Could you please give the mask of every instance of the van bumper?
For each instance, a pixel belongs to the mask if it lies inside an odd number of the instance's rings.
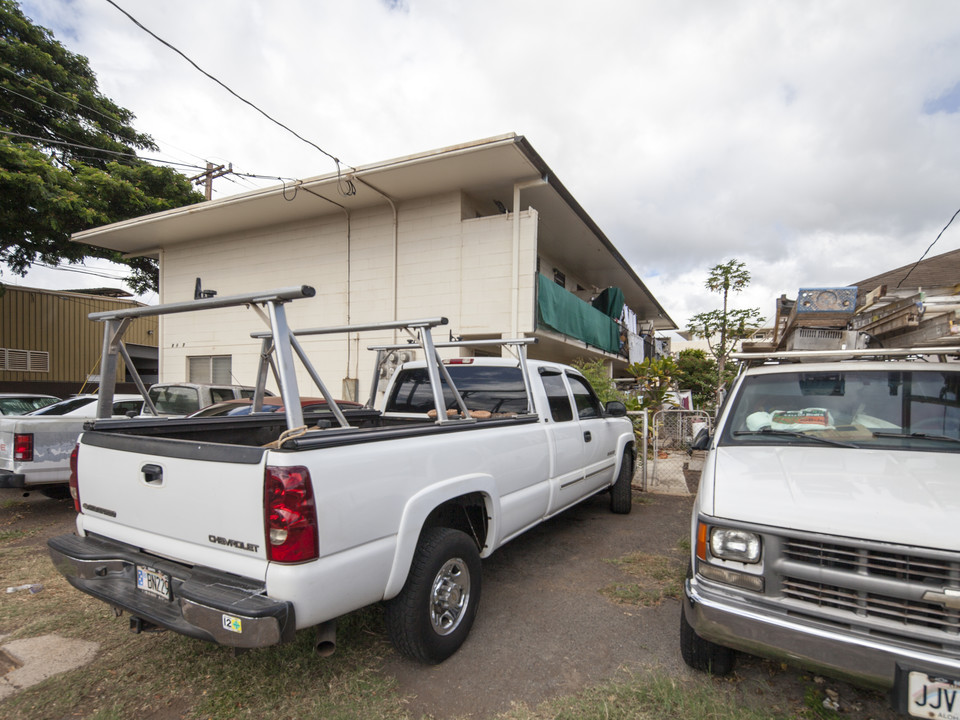
[[[75,588],[147,622],[192,637],[228,646],[243,648],[265,647],[292,640],[296,629],[294,608],[291,603],[267,598],[263,583],[206,568],[186,566],[141,552],[133,547],[98,537],[69,534],[55,537],[48,541],[48,549],[55,566]],[[136,588],[137,565],[164,573],[170,578],[170,599],[154,596]]]
[[[939,655],[850,631],[843,631],[836,626],[801,617],[773,614],[756,605],[749,605],[740,598],[716,591],[693,578],[686,581],[683,608],[686,618],[697,635],[714,643],[751,654],[799,666],[810,671],[847,680],[855,684],[890,690],[891,703],[898,708],[905,700],[907,674],[913,670],[960,681],[960,657]]]

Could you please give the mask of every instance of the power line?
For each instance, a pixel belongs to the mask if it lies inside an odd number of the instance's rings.
[[[933,241],[920,258],[910,269],[898,283],[896,287],[900,288],[903,283],[923,260],[927,255],[953,221],[960,213],[960,209],[958,209],[937,236],[935,240]]]
[[[129,161],[138,160],[157,163],[167,165],[174,165],[194,169],[203,169],[201,166],[138,156],[134,153],[130,152],[125,153],[117,151],[113,151],[80,144],[28,135],[4,130],[0,130],[0,135],[4,135],[12,137],[36,141],[48,144],[59,145],[106,154],[113,155]]]
[[[170,43],[158,36],[112,0],[105,0],[123,14],[136,25],[159,42],[179,55],[198,71],[219,85],[235,97],[255,110],[267,119],[288,132],[303,142],[313,147],[336,163],[338,176],[340,175],[341,161],[318,145],[302,136],[283,123],[274,118],[255,104],[240,95],[220,80],[202,68],[188,56]],[[352,184],[348,179],[348,194],[352,194],[349,190],[356,191],[352,188]],[[352,166],[347,165],[352,170],[356,170]]]
[[[2,65],[0,68],[8,72],[20,81],[26,82],[39,88],[45,92],[55,95],[63,99],[73,103],[77,106],[111,121],[116,121],[116,118],[109,115],[97,109],[85,104],[70,96],[59,92],[51,87],[25,76],[17,73],[7,65]],[[37,100],[16,92],[9,88],[0,88],[6,90],[48,109],[53,109]],[[199,160],[204,159],[191,152],[178,147],[164,140],[157,139],[162,143],[194,157]],[[58,110],[59,114],[65,117],[69,115],[65,110]]]

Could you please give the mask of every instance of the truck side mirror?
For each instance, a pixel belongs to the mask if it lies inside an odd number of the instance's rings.
[[[624,403],[619,401],[614,400],[607,403],[605,407],[605,415],[613,417],[625,417],[627,413],[627,409]]]
[[[709,447],[711,438],[708,428],[700,428],[691,445],[691,450],[707,450]]]

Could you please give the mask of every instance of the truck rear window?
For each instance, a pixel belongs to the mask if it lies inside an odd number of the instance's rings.
[[[896,449],[960,452],[960,371],[893,371],[863,371],[793,372],[745,377],[732,403],[720,445],[762,444],[811,444]]]
[[[518,367],[470,365],[451,365],[446,368],[469,410],[484,410],[493,413],[525,413],[527,409],[527,399],[521,371]],[[402,369],[402,375],[397,379],[386,405],[387,412],[426,413],[435,408],[428,374],[425,368]],[[446,382],[441,382],[447,410],[456,408],[456,402]]]

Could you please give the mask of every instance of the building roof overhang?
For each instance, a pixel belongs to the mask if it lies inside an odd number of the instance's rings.
[[[74,234],[72,240],[115,250],[130,256],[158,256],[160,249],[198,240],[229,235],[253,229],[306,221],[320,216],[385,204],[384,195],[397,202],[457,189],[481,200],[498,201],[511,212],[515,185],[520,187],[520,209],[534,206],[550,233],[540,241],[556,261],[577,269],[578,276],[600,288],[615,284],[623,290],[627,304],[658,330],[672,330],[676,325],[599,227],[559,181],[525,137],[510,133],[503,135],[279,185],[110,224]]]

